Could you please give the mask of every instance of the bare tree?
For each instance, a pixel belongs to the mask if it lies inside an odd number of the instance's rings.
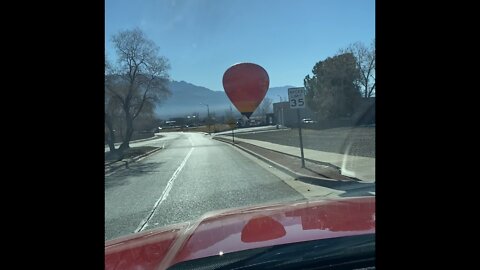
[[[121,107],[120,100],[114,97],[110,91],[105,88],[105,119],[106,130],[105,128],[106,135],[106,139],[110,149],[111,154],[116,150],[114,145],[116,136],[115,135],[116,129],[115,131],[114,125],[115,119],[120,115],[121,111]],[[112,71],[112,67],[105,55],[105,85],[107,82],[107,77],[111,75]]]
[[[121,111],[121,107],[118,101],[110,96],[109,95],[105,95],[105,119],[107,141],[111,152],[115,151],[116,150],[114,145],[116,136],[115,135],[116,130],[115,129],[115,121],[120,115]]]
[[[375,39],[373,39],[371,43],[369,48],[362,43],[358,42],[351,44],[345,49],[340,49],[339,54],[347,53],[351,53],[356,57],[358,67],[361,73],[361,77],[357,82],[361,89],[362,96],[365,98],[375,96],[375,67],[376,63],[375,58]]]
[[[111,73],[106,77],[105,86],[106,90],[112,99],[116,99],[120,104],[124,115],[126,127],[124,139],[119,149],[122,152],[128,148],[134,129],[133,123],[136,118],[147,109],[151,110],[154,106],[166,98],[170,93],[167,87],[169,76],[167,72],[169,68],[168,60],[164,57],[159,55],[159,48],[152,40],[148,39],[142,31],[138,29],[122,31],[112,36],[112,41],[116,50],[117,58],[117,64],[111,69]]]

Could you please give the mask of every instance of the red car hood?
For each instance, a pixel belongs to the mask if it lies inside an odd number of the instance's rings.
[[[139,233],[105,242],[105,269],[164,269],[178,262],[255,248],[313,240],[375,233],[375,197],[361,197],[283,204],[267,205],[216,212],[212,212],[203,216],[199,221],[183,223]]]

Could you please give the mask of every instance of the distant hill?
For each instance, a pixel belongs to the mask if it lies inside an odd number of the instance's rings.
[[[210,112],[214,112],[219,115],[223,115],[225,111],[230,109],[232,105],[232,110],[237,111],[231,103],[224,91],[215,91],[183,81],[171,81],[169,86],[172,96],[157,107],[156,112],[159,117],[164,119],[166,118],[182,116],[195,113],[199,113],[202,118],[207,115],[207,107],[200,104],[202,103],[209,104]],[[288,97],[287,89],[294,86],[285,86],[281,87],[273,87],[268,90],[267,97],[271,98],[273,102],[280,102],[280,95],[284,101]]]
[[[279,87],[275,87],[269,88],[269,89],[267,93],[267,97],[271,98],[274,103],[276,102],[280,102],[280,98],[282,98],[283,101],[286,101],[288,98],[288,88],[292,88],[297,86],[292,86],[288,85],[286,86]]]

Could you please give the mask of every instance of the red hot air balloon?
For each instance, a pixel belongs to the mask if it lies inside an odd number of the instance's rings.
[[[258,65],[253,63],[240,63],[234,65],[227,69],[223,76],[223,86],[228,97],[241,114],[249,118],[251,115],[262,101],[266,94],[269,86],[269,77],[265,69]]]

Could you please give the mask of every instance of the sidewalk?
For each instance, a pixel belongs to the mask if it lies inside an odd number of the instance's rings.
[[[307,169],[301,168],[300,149],[296,147],[283,145],[262,141],[249,139],[235,138],[235,143],[241,146],[266,157],[270,156],[274,160],[290,169],[294,168],[302,174],[313,176],[312,173],[329,178],[342,179],[348,179],[348,177],[356,178],[364,182],[375,183],[375,158],[345,155],[341,154],[314,150],[304,148],[304,155]],[[220,135],[215,138],[230,142],[230,144],[232,140],[231,136],[226,136]],[[307,171],[314,171],[309,173]]]
[[[286,127],[279,125],[278,129],[276,125],[270,125],[268,126],[251,127],[245,128],[236,128],[234,132],[237,134],[253,133],[270,132],[286,130],[291,129]],[[227,135],[225,136],[231,135],[232,130],[227,130],[229,131],[225,131],[214,133],[211,134],[215,136],[222,135]]]
[[[153,140],[164,137],[165,136],[159,133],[154,133],[154,136],[152,137],[130,141],[130,144],[133,144],[141,142]],[[105,152],[109,152],[110,150],[110,149],[107,143],[105,146]],[[116,148],[122,144],[121,142],[114,144]]]

